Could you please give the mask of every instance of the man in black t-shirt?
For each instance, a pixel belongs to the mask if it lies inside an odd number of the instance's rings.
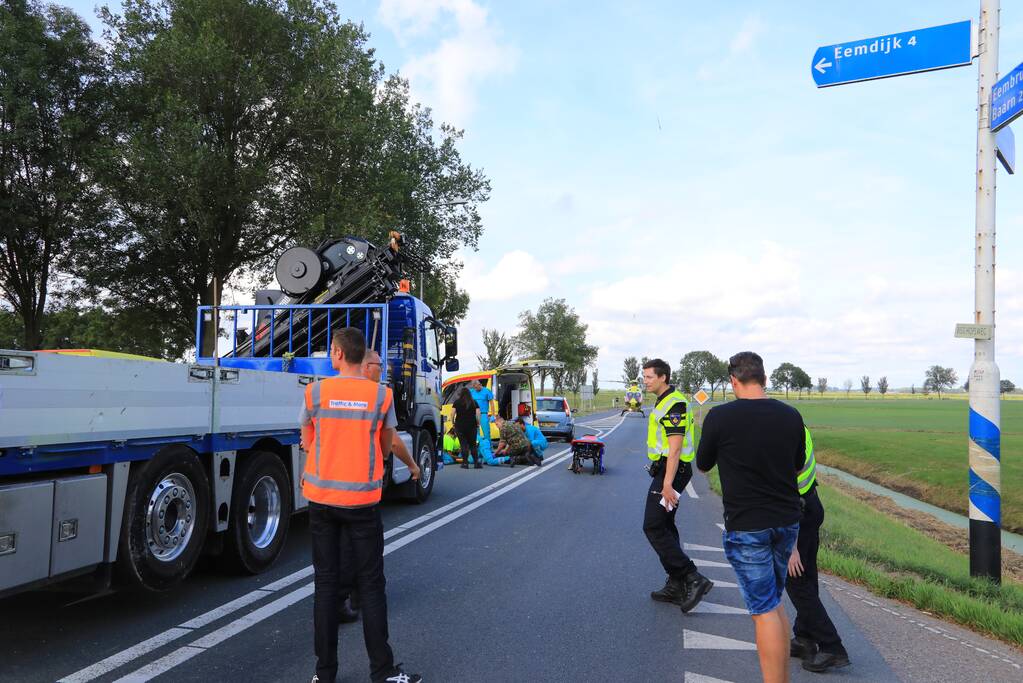
[[[736,400],[712,409],[705,418],[696,459],[698,468],[705,473],[718,465],[722,491],[725,527],[723,542],[726,556],[735,571],[744,600],[755,624],[757,646],[764,683],[781,683],[789,681],[789,625],[781,600],[784,590],[789,558],[797,537],[801,512],[797,475],[804,462],[804,426],[800,414],[792,407],[765,395],[766,378],[762,358],[753,352],[742,352],[729,359],[728,371]]]

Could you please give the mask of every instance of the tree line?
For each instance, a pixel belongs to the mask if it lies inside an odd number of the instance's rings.
[[[547,298],[535,311],[527,310],[520,313],[518,332],[510,336],[495,329],[484,329],[482,333],[484,353],[476,356],[481,369],[497,368],[519,359],[553,360],[563,362],[565,367],[555,370],[540,370],[540,392],[544,391],[547,379],[551,377],[555,394],[566,390],[577,394],[583,386],[588,384],[589,369],[596,361],[599,349],[587,342],[588,327],[565,299]],[[599,391],[599,372],[594,368],[589,382],[595,396]]]
[[[457,147],[463,131],[433,121],[431,111],[411,99],[408,84],[377,61],[363,25],[344,20],[328,0],[123,0],[121,13],[99,9],[107,40],[95,42],[85,21],[69,9],[30,0],[7,0],[0,5],[0,209],[0,347],[91,346],[177,359],[193,344],[196,305],[220,304],[224,288],[239,283],[269,284],[274,259],[289,245],[314,246],[326,238],[352,235],[383,243],[390,230],[400,230],[417,267],[427,277],[424,297],[439,318],[457,322],[466,314],[469,296],[454,285],[460,265],[450,260],[457,248],[476,245],[482,229],[478,206],[489,198],[490,184],[484,173],[463,160]]]

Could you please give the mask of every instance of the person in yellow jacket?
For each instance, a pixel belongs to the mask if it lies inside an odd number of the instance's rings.
[[[802,514],[796,544],[792,550],[788,565],[788,576],[786,590],[796,610],[793,626],[793,637],[790,643],[790,655],[801,659],[803,668],[811,672],[822,673],[850,665],[850,659],[839,635],[820,598],[818,577],[817,558],[820,542],[819,531],[824,519],[824,509],[817,492],[816,469],[813,441],[810,431],[804,427],[805,454],[803,468],[797,473],[797,484],[802,502]]]
[[[694,562],[683,551],[675,519],[679,503],[679,493],[685,489],[692,477],[692,462],[694,458],[692,414],[688,410],[686,397],[669,384],[670,366],[662,359],[652,359],[643,365],[643,378],[646,390],[658,397],[648,420],[647,454],[650,461],[649,471],[653,479],[646,496],[643,529],[648,541],[658,556],[667,577],[664,587],[651,593],[652,600],[679,605],[683,612],[690,612],[714,585],[711,581],[698,572]]]
[[[383,527],[379,506],[382,497],[385,456],[391,451],[397,425],[390,388],[363,377],[361,365],[367,349],[362,332],[351,327],[335,331],[331,343],[331,363],[340,375],[307,385],[300,421],[306,458],[301,487],[308,500],[314,574],[314,646],[317,662],[313,683],[334,683],[337,674],[338,598],[357,587],[360,597],[364,637],[373,683],[420,683],[421,675],[407,674],[395,665],[393,653],[389,644],[383,556]],[[416,464],[410,457],[406,463],[415,477],[419,476]],[[355,568],[354,574],[341,568],[348,565]]]

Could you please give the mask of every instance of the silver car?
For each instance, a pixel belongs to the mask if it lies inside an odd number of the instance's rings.
[[[539,428],[543,434],[549,438],[557,437],[569,441],[574,440],[574,420],[566,398],[554,396],[556,397],[537,397],[536,402],[537,411],[536,416]]]

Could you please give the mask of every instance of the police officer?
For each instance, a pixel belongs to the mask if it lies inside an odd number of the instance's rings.
[[[671,367],[662,359],[653,359],[643,365],[643,378],[646,390],[657,396],[656,405],[648,420],[647,453],[651,463],[649,469],[653,480],[647,491],[643,527],[645,535],[658,556],[667,575],[664,587],[650,594],[653,600],[678,604],[685,613],[694,608],[713,586],[711,581],[699,573],[691,559],[683,552],[675,519],[679,501],[678,493],[685,489],[692,476],[692,462],[694,458],[692,416],[687,410],[687,398],[668,384]],[[662,496],[667,506],[661,504]]]
[[[423,678],[417,674],[410,675],[395,666],[393,653],[389,644],[383,558],[383,527],[379,507],[382,492],[385,456],[391,449],[397,423],[390,388],[362,377],[361,365],[367,348],[361,331],[347,327],[334,333],[331,344],[331,363],[340,375],[308,385],[301,415],[302,443],[307,455],[302,481],[303,494],[308,499],[314,573],[314,643],[317,662],[313,683],[334,683],[337,674],[338,600],[357,586],[360,597],[365,642],[374,683],[419,683]],[[396,453],[418,477],[416,463],[404,453]],[[341,569],[351,565],[353,572]]]
[[[817,556],[819,545],[819,531],[824,519],[824,510],[816,489],[816,467],[812,437],[808,429],[805,429],[805,463],[797,477],[797,485],[804,506],[796,544],[789,559],[786,589],[796,610],[790,654],[803,660],[802,666],[806,670],[819,673],[849,665],[850,660],[834,625],[820,600],[817,567]]]

